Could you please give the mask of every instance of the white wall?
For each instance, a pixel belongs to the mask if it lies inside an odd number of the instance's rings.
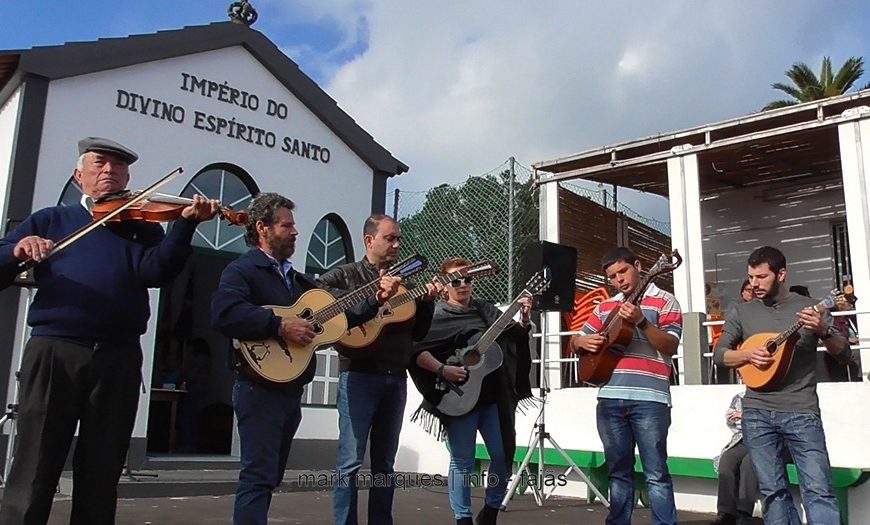
[[[725,423],[725,412],[731,400],[744,387],[737,385],[714,385],[710,386],[672,386],[673,409],[668,441],[668,452],[671,457],[713,459],[730,439],[731,434]],[[866,445],[870,440],[870,423],[852,408],[870,404],[870,391],[861,383],[824,383],[817,387],[832,467],[870,469],[870,450]],[[548,396],[545,418],[547,430],[555,441],[565,450],[604,451],[598,435],[595,416],[598,388],[571,388],[555,390]],[[415,388],[409,387],[405,424],[402,431],[395,470],[447,475],[449,456],[443,443],[438,443],[416,424],[407,419],[420,403],[420,397]],[[716,481],[676,478],[677,508],[702,512],[716,512]],[[517,446],[526,446],[532,433],[537,412],[517,413]],[[853,497],[851,523],[865,523],[869,520],[860,518],[870,507],[858,505],[860,493]],[[585,486],[579,483],[569,483],[555,493],[585,497]],[[573,474],[569,479],[578,480]]]
[[[18,119],[20,111],[21,87],[19,87],[6,101],[0,108],[0,186],[3,190],[0,194],[0,217],[6,217],[9,199],[8,193],[10,188],[9,181],[12,157],[12,152],[15,141],[16,131],[18,127]],[[0,225],[3,229],[5,234],[5,224]]]
[[[813,297],[822,297],[834,287],[833,250],[831,244],[831,223],[846,218],[842,190],[832,190],[807,197],[784,200],[763,201],[761,189],[747,189],[739,192],[724,193],[718,198],[702,202],[701,215],[705,272],[705,282],[718,282],[723,301],[723,308],[738,297],[740,285],[747,275],[746,259],[754,249],[766,244],[780,248],[786,256],[788,273],[787,285],[807,285]]]

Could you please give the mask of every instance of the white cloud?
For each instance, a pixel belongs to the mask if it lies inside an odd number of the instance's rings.
[[[815,66],[822,55],[832,55],[836,63],[867,50],[868,37],[850,20],[868,9],[858,2],[831,4],[820,1],[755,1],[581,2],[577,1],[509,2],[491,0],[424,2],[402,0],[307,0],[293,3],[293,17],[333,21],[346,34],[343,43],[367,36],[368,48],[350,62],[334,65],[334,75],[323,85],[333,98],[383,145],[412,168],[410,174],[393,179],[392,186],[417,191],[443,182],[456,183],[470,174],[484,173],[513,156],[524,164],[576,153],[584,150],[751,113],[779,95],[768,86],[784,79],[782,72],[798,59]]]

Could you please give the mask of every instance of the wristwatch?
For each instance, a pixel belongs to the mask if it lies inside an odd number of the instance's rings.
[[[636,327],[641,330],[645,330],[647,327],[649,323],[648,319],[644,316],[643,320],[636,324]]]
[[[836,335],[834,331],[833,332],[833,327],[829,327],[823,335],[819,336],[819,339],[823,341],[828,339]]]

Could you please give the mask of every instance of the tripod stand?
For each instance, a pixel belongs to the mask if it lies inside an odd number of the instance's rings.
[[[562,447],[555,441],[550,433],[546,431],[545,412],[547,401],[547,396],[550,390],[546,374],[547,352],[546,346],[548,321],[546,314],[542,317],[541,348],[539,364],[539,384],[541,407],[534,425],[535,430],[530,439],[527,453],[517,470],[502,502],[501,507],[503,511],[517,489],[522,478],[534,479],[534,483],[530,483],[537,505],[542,506],[556,488],[555,485],[545,496],[545,443],[549,443],[562,457],[568,466],[566,473],[574,471],[593,493],[608,508],[610,503],[576,464]],[[531,460],[537,452],[538,460],[538,474],[536,478],[532,478],[529,467]]]

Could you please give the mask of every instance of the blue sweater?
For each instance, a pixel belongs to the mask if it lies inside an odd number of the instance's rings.
[[[166,237],[161,225],[136,221],[124,221],[100,227],[34,267],[34,278],[38,289],[30,309],[28,323],[32,328],[32,335],[67,337],[136,345],[145,331],[150,312],[147,288],[166,286],[179,274],[192,250],[190,244],[197,223],[180,218]],[[92,218],[82,205],[45,208],[33,213],[6,237],[0,240],[0,288],[7,288],[17,275],[20,261],[13,256],[14,245],[25,236],[36,235],[57,242],[90,222]]]
[[[283,306],[292,306],[304,292],[318,286],[304,274],[292,271],[293,292],[289,290],[265,254],[259,248],[253,248],[229,264],[223,271],[218,289],[212,300],[212,325],[227,337],[240,340],[262,340],[280,336],[281,318],[262,305]],[[360,325],[377,314],[379,307],[374,297],[369,298],[345,312],[349,328]],[[302,387],[313,379],[317,359],[312,359],[306,371],[298,378],[287,383],[268,385],[280,389],[295,390],[301,395]],[[238,374],[240,380],[249,380],[249,374]],[[242,361],[237,361],[238,366],[245,366]]]

